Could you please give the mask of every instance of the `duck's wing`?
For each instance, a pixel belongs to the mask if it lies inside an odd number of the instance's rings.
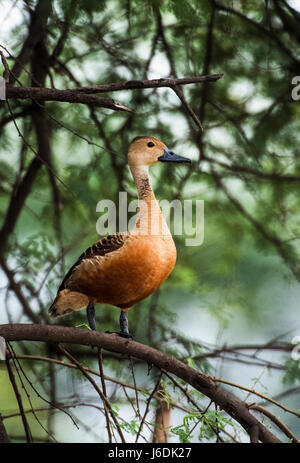
[[[109,235],[95,243],[83,252],[79,258],[69,270],[65,276],[59,288],[58,287],[58,292],[62,291],[62,290],[67,288],[68,280],[72,275],[76,267],[77,267],[86,259],[91,259],[97,256],[102,256],[115,251],[121,248],[124,244],[128,236],[128,233],[114,233],[116,234]]]

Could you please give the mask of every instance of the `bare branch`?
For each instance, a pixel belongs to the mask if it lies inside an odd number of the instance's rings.
[[[3,76],[6,83],[8,83],[9,79],[10,71],[5,57],[3,52],[0,49],[0,54],[3,66],[4,66],[4,72]]]
[[[77,369],[76,365],[72,363],[68,363],[54,358],[35,355],[17,354],[14,358],[35,361],[40,361],[59,365],[64,367],[73,369]],[[140,392],[150,394],[149,390],[142,387],[136,386],[130,384],[103,374],[103,380],[111,382],[117,385],[122,386],[123,390],[129,389]],[[185,412],[185,413],[189,413],[191,411],[174,401],[170,400],[170,406]],[[84,370],[93,375],[95,375],[101,378],[101,374],[94,370],[88,367],[83,366]],[[153,398],[159,399],[158,394]]]
[[[169,87],[173,87],[177,85],[184,85],[196,83],[210,82],[214,82],[222,78],[224,74],[213,74],[209,75],[205,75],[185,78],[164,78],[148,80],[136,80],[100,85],[81,87],[73,90],[80,92],[87,94],[94,93],[107,93],[115,91],[127,90],[142,89],[154,88]]]
[[[281,172],[267,172],[260,170],[254,169],[248,166],[239,165],[231,163],[231,164],[226,163],[217,159],[213,159],[205,155],[202,159],[214,164],[216,164],[232,172],[237,173],[243,173],[252,175],[265,180],[269,180],[275,182],[300,182],[300,175],[290,174],[289,173],[285,174]]]
[[[299,443],[299,442],[297,438],[283,422],[276,416],[268,410],[261,406],[261,405],[255,403],[249,405],[249,409],[258,411],[268,417],[272,422],[278,426],[281,431],[285,433],[288,438],[294,443]]]
[[[101,380],[102,388],[104,397],[105,397],[108,401],[107,396],[104,373],[103,368],[102,353],[102,349],[98,347],[98,358],[99,372]],[[109,442],[111,443],[112,441],[112,436],[110,427],[109,414],[108,408],[105,400],[103,403],[105,412],[106,424]]]
[[[117,103],[113,99],[100,97],[89,94],[94,92],[79,92],[78,89],[70,90],[62,90],[49,88],[31,87],[14,87],[9,84],[6,88],[6,99],[31,99],[34,101],[57,101],[71,103],[78,103],[85,104],[97,107],[101,107],[116,110],[133,112],[130,108]]]
[[[236,383],[219,378],[213,377],[214,381],[229,385],[246,391],[250,393],[258,396],[275,405],[287,412],[288,412],[300,418],[300,414],[297,412],[293,410],[286,407],[278,402],[267,396],[254,390],[254,389],[243,386]]]
[[[25,297],[19,284],[15,279],[15,276],[13,271],[9,269],[9,268],[4,260],[5,259],[0,258],[0,264],[8,280],[10,289],[13,290],[17,298],[22,306],[24,312],[32,322],[37,323],[41,322],[40,321],[39,317],[37,315],[31,308],[27,301],[26,297]],[[0,235],[1,237],[1,232]]]
[[[121,428],[115,415],[113,411],[110,403],[98,386],[94,380],[86,371],[78,361],[67,351],[63,347],[59,345],[59,350],[73,363],[74,363],[83,374],[90,382],[93,386],[99,395],[102,401],[107,407],[110,413],[111,417],[115,424],[120,437],[122,442],[124,443],[126,442],[123,435]]]
[[[11,367],[9,358],[7,358],[6,361],[6,365],[10,381],[12,385],[18,405],[20,412],[25,432],[26,436],[26,439],[28,443],[32,442],[32,438],[30,429],[25,415],[22,400],[14,375],[13,371]]]
[[[144,423],[150,407],[150,403],[152,399],[156,393],[159,387],[162,375],[162,371],[160,371],[160,373],[156,383],[150,395],[147,400],[146,405],[146,407],[137,433],[135,442],[138,442],[139,437],[142,430],[143,426]]]
[[[0,415],[0,444],[5,443],[10,443],[10,440],[8,436],[4,425],[3,422],[1,414]]]
[[[31,18],[29,28],[28,35],[17,58],[15,59],[15,63],[10,73],[10,84],[14,84],[22,72],[25,66],[29,60],[34,49],[37,44],[45,34],[45,29],[51,10],[51,1],[47,0],[39,0],[34,11],[31,14]]]

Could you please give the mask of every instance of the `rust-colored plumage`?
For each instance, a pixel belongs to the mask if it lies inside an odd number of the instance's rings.
[[[150,184],[148,172],[149,166],[159,161],[187,162],[190,160],[177,156],[168,150],[164,144],[152,137],[137,137],[130,145],[128,157],[130,168],[137,187],[139,200],[139,211],[135,227],[128,232],[109,235],[91,246],[83,253],[67,273],[58,290],[57,296],[49,310],[51,318],[65,315],[75,310],[88,309],[88,319],[91,327],[95,329],[94,316],[94,303],[109,304],[119,307],[122,311],[120,321],[122,335],[129,336],[126,313],[132,306],[152,293],[162,284],[172,271],[176,260],[176,249],[173,239],[156,200]]]

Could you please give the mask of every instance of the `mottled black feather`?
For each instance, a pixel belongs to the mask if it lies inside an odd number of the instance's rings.
[[[77,260],[67,273],[58,289],[58,293],[59,292],[66,288],[66,283],[76,267],[85,259],[92,258],[97,255],[104,255],[108,253],[112,252],[120,248],[124,243],[126,235],[119,233],[115,233],[117,234],[107,236],[101,240],[98,241],[84,251]]]

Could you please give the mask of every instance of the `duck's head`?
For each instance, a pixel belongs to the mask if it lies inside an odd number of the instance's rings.
[[[176,155],[174,152],[170,151],[164,143],[153,137],[145,136],[141,136],[135,138],[131,143],[129,149],[128,156],[129,164],[132,166],[149,166],[158,162],[190,163],[192,161],[190,159],[180,156]]]

